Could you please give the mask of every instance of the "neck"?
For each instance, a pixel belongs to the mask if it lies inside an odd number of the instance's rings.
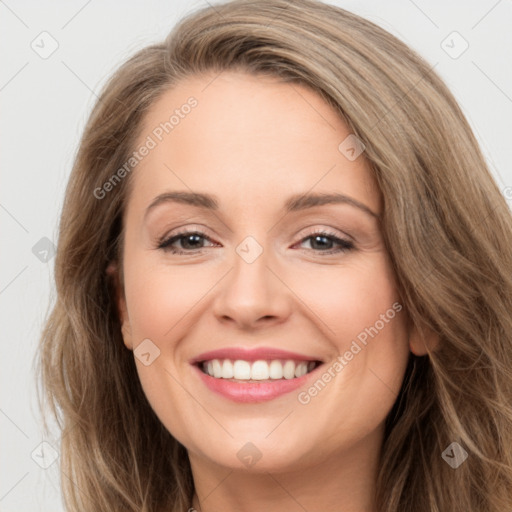
[[[303,461],[295,467],[276,470],[272,468],[256,470],[257,465],[250,471],[220,466],[207,459],[197,457],[189,452],[195,490],[192,506],[197,512],[258,512],[262,510],[270,512],[303,512],[307,510],[321,510],[325,512],[376,512],[374,497],[380,451],[383,435],[383,428],[379,428],[349,448],[335,452],[322,453],[322,446],[317,447],[322,456],[314,453],[309,463]]]

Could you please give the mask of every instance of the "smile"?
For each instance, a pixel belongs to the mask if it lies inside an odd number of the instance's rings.
[[[200,367],[202,371],[211,377],[218,379],[230,379],[245,382],[272,380],[284,379],[288,380],[301,377],[314,370],[319,363],[315,361],[306,361],[284,360],[277,359],[271,360],[262,360],[250,361],[239,359],[233,361],[229,359],[213,359],[201,363]]]
[[[250,349],[246,347],[227,347],[200,354],[190,361],[193,369],[206,388],[216,394],[235,402],[242,403],[253,403],[269,401],[290,393],[304,385],[317,374],[317,370],[325,362],[319,358],[314,356],[267,347],[262,347]]]

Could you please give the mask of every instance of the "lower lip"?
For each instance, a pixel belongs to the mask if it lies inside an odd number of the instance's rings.
[[[220,378],[214,378],[206,374],[196,365],[194,366],[201,379],[210,390],[236,402],[245,403],[263,402],[271,400],[291,392],[304,385],[309,378],[318,368],[307,374],[297,378],[289,379],[277,379],[273,381],[252,382],[242,383]]]

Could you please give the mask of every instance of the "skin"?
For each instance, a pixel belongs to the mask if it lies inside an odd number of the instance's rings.
[[[125,209],[124,288],[118,300],[125,346],[132,351],[148,337],[161,353],[148,367],[135,357],[139,377],[148,400],[163,424],[188,450],[196,489],[193,506],[202,511],[376,511],[372,498],[386,417],[399,393],[410,351],[423,356],[427,345],[410,326],[403,309],[307,404],[298,403],[298,390],[264,403],[240,404],[213,393],[201,382],[189,361],[203,351],[227,347],[276,347],[313,356],[326,362],[326,368],[349,349],[354,338],[400,300],[377,218],[349,204],[324,205],[284,215],[281,208],[290,194],[312,192],[340,192],[364,204],[378,216],[382,210],[382,200],[364,153],[352,162],[337,147],[351,132],[324,99],[305,87],[237,72],[190,77],[165,93],[146,114],[140,142],[192,95],[199,103],[136,167],[132,192]],[[194,191],[217,195],[221,207],[215,212],[171,202],[158,205],[144,218],[145,210],[158,194],[173,190]],[[158,248],[158,239],[183,229],[204,231],[206,237],[187,246],[187,236],[174,243],[175,248],[189,253],[177,256]],[[306,237],[326,229],[355,244],[352,250],[325,255],[340,247],[335,243]],[[263,248],[263,253],[249,265],[235,249],[249,235]],[[236,455],[248,441],[258,448],[262,458],[248,468]]]

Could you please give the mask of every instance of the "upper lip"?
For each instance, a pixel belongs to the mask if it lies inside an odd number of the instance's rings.
[[[268,347],[261,347],[252,349],[240,347],[228,347],[202,353],[191,360],[191,364],[194,364],[215,359],[245,360],[248,361],[281,359],[284,360],[309,361],[321,361],[318,357],[310,356],[294,352]]]

